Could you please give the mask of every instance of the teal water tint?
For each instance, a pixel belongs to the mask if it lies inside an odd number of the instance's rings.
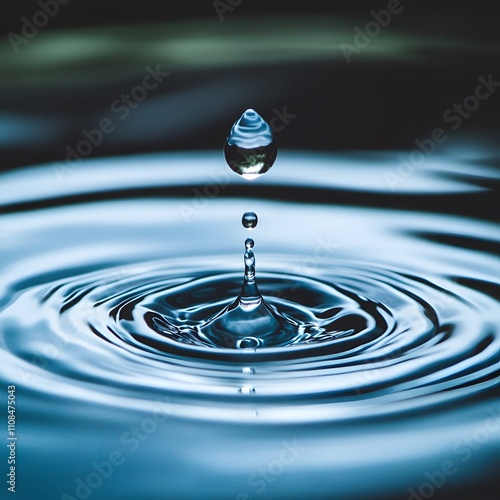
[[[84,162],[62,182],[57,182],[51,164],[1,175],[0,211],[2,279],[0,283],[0,378],[4,387],[15,382],[19,401],[19,499],[77,498],[78,478],[90,489],[90,499],[172,498],[230,500],[238,498],[312,499],[406,498],[448,459],[457,469],[436,492],[450,491],[450,498],[469,487],[497,484],[495,462],[500,445],[500,435],[492,430],[500,412],[498,392],[500,339],[496,246],[500,239],[497,225],[468,213],[492,193],[477,185],[477,169],[494,182],[496,171],[447,158],[407,179],[406,197],[376,187],[387,166],[377,156],[350,163],[350,180],[341,176],[346,159],[297,153],[281,156],[287,174],[271,171],[252,186],[252,199],[240,195],[248,183],[235,175],[217,197],[186,221],[184,206],[193,207],[192,185],[204,186],[221,165],[217,153],[128,157]],[[261,218],[257,243],[243,246],[238,218],[250,205]],[[117,457],[109,477],[96,478],[97,468]],[[224,324],[216,321],[218,313],[233,308],[234,314]],[[434,195],[445,202],[441,211],[428,205]],[[411,190],[426,198],[419,205]],[[460,179],[446,173],[461,170]],[[287,186],[288,199],[277,186]],[[259,295],[252,286],[256,274]]]

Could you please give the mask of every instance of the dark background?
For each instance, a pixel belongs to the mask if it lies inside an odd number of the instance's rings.
[[[220,20],[212,1],[187,0],[124,2],[71,0],[26,44],[20,45],[17,55],[7,37],[11,32],[21,36],[25,17],[32,21],[41,4],[31,1],[5,3],[0,21],[0,171],[46,162],[63,161],[69,146],[74,148],[83,138],[82,129],[94,129],[104,117],[113,117],[118,128],[93,149],[91,158],[162,151],[220,149],[231,125],[246,108],[253,107],[268,120],[284,109],[295,116],[278,136],[281,149],[341,152],[408,151],[415,149],[414,140],[429,137],[434,128],[443,126],[443,112],[473,93],[480,75],[500,81],[500,17],[496,1],[471,2],[401,0],[403,10],[348,64],[340,48],[341,43],[353,44],[356,26],[362,30],[372,18],[370,10],[386,9],[388,1],[316,1],[288,2],[244,0]],[[494,218],[499,194],[492,191],[471,196],[394,196],[381,200],[378,196],[338,191],[336,203],[398,207],[424,211],[438,210]],[[500,89],[476,110],[437,152],[445,152],[450,148],[470,147],[477,153],[477,165],[499,166]],[[111,103],[142,81],[146,66],[157,66],[171,75],[121,122],[110,110]],[[449,498],[478,498],[481,491],[489,499],[488,485],[478,485],[469,491],[451,492]],[[477,179],[477,183],[492,186],[492,179]],[[265,185],[257,193],[267,194]],[[180,194],[190,194],[191,186]],[[435,498],[448,493],[442,490]]]
[[[64,159],[67,145],[74,147],[83,137],[82,130],[95,128],[103,117],[110,116],[110,103],[141,82],[147,65],[170,72],[170,76],[93,150],[92,157],[159,151],[220,148],[231,124],[247,107],[253,107],[267,119],[283,107],[296,116],[278,137],[280,148],[332,151],[353,150],[413,150],[415,139],[428,137],[434,128],[443,125],[443,111],[473,92],[479,75],[493,74],[500,82],[499,19],[495,2],[427,2],[402,0],[403,12],[393,16],[391,22],[348,64],[340,48],[340,42],[353,44],[355,26],[362,30],[372,18],[370,10],[386,9],[388,1],[333,1],[273,2],[243,0],[220,20],[212,1],[143,1],[131,3],[71,0],[26,44],[20,45],[16,55],[6,34],[22,35],[23,16],[31,20],[40,7],[39,2],[10,2],[0,22],[4,32],[0,47],[0,169]],[[445,147],[466,141],[475,145],[494,144],[499,134],[500,96],[493,95],[455,132]],[[493,153],[485,162],[497,165],[499,156]]]

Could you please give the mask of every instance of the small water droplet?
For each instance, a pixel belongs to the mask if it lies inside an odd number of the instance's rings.
[[[261,340],[255,337],[245,337],[243,338],[238,340],[236,344],[236,347],[240,349],[252,349],[257,347],[261,344]]]
[[[255,374],[255,369],[254,369],[250,367],[243,367],[242,372],[246,374]]]
[[[254,246],[254,240],[250,238],[248,238],[245,240],[245,244],[246,250],[249,250],[253,248]]]
[[[244,385],[246,386],[242,386],[239,391],[243,394],[250,394],[255,393],[255,390],[253,386],[249,385]]]
[[[257,226],[258,222],[258,218],[256,213],[251,211],[247,212],[245,212],[242,217],[242,225],[247,229],[253,229]]]
[[[225,143],[224,150],[225,159],[232,170],[247,179],[253,179],[268,171],[274,164],[277,154],[277,145],[272,131],[270,127],[258,113],[252,109],[248,109],[243,114],[233,125]]]

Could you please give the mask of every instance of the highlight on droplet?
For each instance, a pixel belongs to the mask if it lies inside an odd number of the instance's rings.
[[[255,393],[255,391],[254,387],[249,385],[244,385],[246,386],[242,386],[239,390],[240,393],[248,395],[251,394]]]

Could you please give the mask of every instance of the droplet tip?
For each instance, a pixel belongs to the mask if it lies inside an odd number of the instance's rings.
[[[259,177],[263,174],[242,174],[241,176],[246,180],[253,180]]]

